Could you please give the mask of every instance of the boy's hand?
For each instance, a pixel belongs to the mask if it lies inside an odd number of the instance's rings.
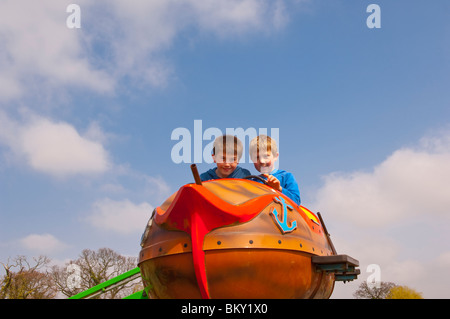
[[[267,178],[267,185],[281,192],[282,191],[282,187],[280,186],[280,182],[275,176],[267,174],[261,174]]]

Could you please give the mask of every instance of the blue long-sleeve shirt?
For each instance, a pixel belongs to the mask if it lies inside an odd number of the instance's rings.
[[[251,175],[250,171],[244,168],[237,166],[236,169],[226,178],[243,178],[247,176]],[[205,172],[200,175],[200,177],[202,181],[206,181],[216,179],[220,179],[220,178],[216,173],[216,168],[212,168]]]
[[[301,201],[299,189],[298,184],[293,174],[289,172],[282,170],[277,170],[273,172],[272,171],[272,175],[276,177],[280,182],[280,186],[282,187],[282,193],[290,198],[299,205],[300,205]]]
[[[283,188],[281,193],[292,199],[299,206],[301,202],[299,188],[295,178],[293,174],[289,172],[282,170],[275,170],[270,173],[274,176],[280,181],[280,186]],[[238,166],[227,178],[243,178],[247,176],[251,175],[250,171],[244,168]],[[200,175],[201,181],[206,181],[220,178],[216,173],[216,168],[212,168],[205,172]]]
[[[292,199],[299,206],[301,202],[299,189],[298,184],[293,174],[289,172],[282,170],[274,170],[269,174],[274,176],[280,181],[280,185],[282,189],[281,193]]]

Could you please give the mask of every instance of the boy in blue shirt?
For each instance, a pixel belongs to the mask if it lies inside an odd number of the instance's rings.
[[[274,169],[274,165],[277,160],[279,155],[276,143],[270,136],[265,135],[261,135],[254,138],[250,143],[250,155],[256,169],[260,172],[267,178],[267,185],[279,191],[293,200],[299,206],[301,202],[299,188],[293,174],[283,170]]]
[[[223,178],[243,178],[251,174],[249,170],[237,166],[242,155],[243,148],[242,143],[236,136],[230,135],[223,135],[215,139],[213,146],[213,152],[212,157],[217,166],[217,167],[208,170],[200,175],[201,180],[204,181]]]

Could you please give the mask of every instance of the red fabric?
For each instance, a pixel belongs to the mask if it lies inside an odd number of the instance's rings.
[[[202,186],[194,184],[191,184],[181,187],[176,197],[166,212],[161,212],[154,217],[157,224],[187,232],[191,236],[192,248],[193,262],[199,288],[203,298],[210,298],[208,289],[205,265],[205,254],[203,250],[203,243],[205,235],[214,229],[236,223],[241,223],[249,221],[261,212],[273,199],[273,195],[265,195],[250,200],[240,205],[235,206],[219,198]]]

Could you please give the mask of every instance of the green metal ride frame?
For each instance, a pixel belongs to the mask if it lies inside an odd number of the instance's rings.
[[[139,266],[133,269],[124,273],[105,282],[77,294],[68,299],[90,299],[100,295],[112,289],[126,284],[127,283],[140,277],[140,271]],[[122,299],[148,299],[146,292],[143,290],[132,294]]]

